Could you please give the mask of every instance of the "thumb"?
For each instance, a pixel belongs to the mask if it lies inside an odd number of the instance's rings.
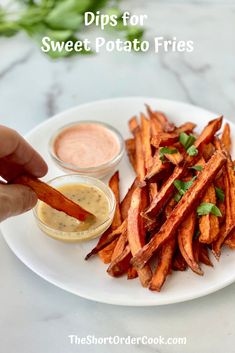
[[[37,201],[37,196],[29,187],[20,185],[0,185],[0,222],[9,217],[17,215],[25,212],[29,210],[34,207]]]

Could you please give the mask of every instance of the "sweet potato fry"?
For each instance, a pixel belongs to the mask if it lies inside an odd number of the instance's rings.
[[[129,245],[127,245],[124,250],[115,260],[111,262],[107,270],[108,274],[114,277],[118,277],[122,275],[127,272],[130,265],[130,261],[132,257]]]
[[[168,239],[174,235],[177,229],[182,222],[192,210],[193,208],[198,202],[203,195],[207,188],[215,177],[218,172],[222,167],[226,161],[225,154],[217,150],[201,172],[198,177],[194,182],[191,188],[184,195],[172,212],[170,216],[163,225],[158,233],[153,236],[148,244],[147,244],[133,257],[132,261],[132,265],[137,269],[142,268],[149,260],[159,247],[161,245]]]
[[[120,172],[116,171],[109,181],[109,186],[113,192],[115,197],[116,203],[116,207],[114,216],[111,227],[112,229],[113,230],[114,230],[122,224],[122,217],[120,209],[120,196],[119,177],[119,173]]]
[[[196,148],[202,150],[206,144],[210,143],[213,139],[215,134],[221,127],[223,119],[222,115],[221,117],[218,118],[210,121],[196,140],[194,144]]]
[[[194,272],[200,275],[204,275],[199,265],[195,260],[193,250],[193,238],[195,230],[196,220],[196,215],[195,211],[192,211],[188,216],[181,224],[178,231],[178,245],[181,253],[183,257],[188,265],[192,270]]]
[[[192,166],[198,160],[198,156],[191,157],[187,155],[184,166],[176,166],[173,173],[169,178],[164,184],[156,196],[153,200],[148,208],[144,213],[145,217],[153,218],[157,216],[165,205],[171,196],[174,190],[174,181],[181,178],[188,166]],[[202,150],[203,146],[208,143],[212,140],[217,130],[221,127],[222,121],[222,117],[211,121],[204,129],[195,142],[195,146],[198,150]]]
[[[100,251],[98,253],[99,258],[101,259],[104,264],[107,264],[111,262],[112,256],[113,253],[117,243],[120,238],[119,236],[119,238],[114,240],[113,242],[109,244],[104,248]]]
[[[141,189],[137,187],[132,196],[131,207],[128,213],[128,220],[127,231],[128,241],[130,246],[131,252],[133,256],[140,250],[145,243],[145,239],[146,233],[145,235],[144,221],[141,215],[142,210],[146,206],[147,202],[146,188]],[[152,273],[149,265],[145,265],[141,270],[137,270],[142,286],[147,287],[152,277]]]
[[[235,227],[230,233],[226,239],[225,242],[226,245],[232,249],[235,249]]]
[[[150,122],[151,134],[152,136],[156,136],[160,131],[162,131],[161,125],[160,128],[157,122],[156,124],[156,121],[152,119],[151,118],[150,116]]]
[[[198,237],[197,237],[193,239],[193,247],[194,257],[197,264],[199,261],[200,244]]]
[[[212,143],[209,143],[205,145],[202,152],[203,158],[206,160],[204,161],[208,161],[212,156],[215,150],[215,149]]]
[[[145,166],[143,149],[141,133],[141,131],[139,127],[137,127],[134,134],[135,138],[136,154],[135,158],[136,162],[136,171],[139,181],[143,181],[145,176]]]
[[[127,233],[126,231],[121,234],[116,243],[112,254],[111,261],[114,261],[124,250],[127,243]],[[105,248],[104,249],[105,251]]]
[[[190,133],[195,129],[197,125],[191,122],[187,122],[181,125],[177,128],[175,130],[176,133],[180,134],[181,132]]]
[[[213,265],[209,257],[208,249],[207,246],[201,243],[200,242],[199,249],[199,261],[204,264],[208,266],[213,267]]]
[[[200,231],[199,242],[209,244],[216,240],[217,237],[219,232],[219,221],[218,217],[212,214],[206,214],[208,215],[204,215],[199,218],[199,229]],[[212,183],[208,188],[204,196],[203,197],[202,202],[216,204],[216,196],[214,184]]]
[[[168,203],[166,206],[164,211],[166,218],[170,218],[169,217],[171,213],[175,207],[177,203],[173,197]]]
[[[183,158],[183,156],[178,150],[176,153],[170,154],[165,153],[167,154],[165,154],[165,158],[169,160],[172,164],[177,165],[178,165],[182,162]],[[175,147],[173,146],[169,147],[173,149]]]
[[[160,156],[158,151],[156,151],[152,161],[152,165],[149,169],[146,176],[145,177],[145,181],[149,181],[150,182],[154,181],[158,181],[167,176],[171,170],[171,167],[169,162],[162,163],[161,159],[160,161]]]
[[[175,129],[176,128],[174,124],[168,120],[167,116],[162,112],[158,111],[154,111],[156,112],[153,112],[156,118],[161,124],[163,128],[164,131],[167,132],[173,132]]]
[[[136,162],[135,157],[136,153],[135,146],[135,140],[132,138],[130,139],[125,140],[125,145],[128,157],[131,164],[134,170],[135,172],[136,170]]]
[[[104,247],[103,248],[103,249],[98,252],[98,254],[100,258],[105,264],[110,263],[112,255],[113,252],[117,242],[120,237],[120,235],[118,235],[114,240]],[[105,243],[107,239],[112,231],[110,226],[101,236],[98,241],[97,246],[99,246],[104,243]]]
[[[128,268],[127,275],[127,279],[129,280],[134,279],[138,277],[138,274],[136,270],[133,266],[131,266]]]
[[[127,220],[124,220],[120,226],[118,228],[111,232],[108,232],[106,238],[101,241],[102,238],[101,237],[98,243],[91,251],[91,252],[86,255],[85,260],[87,260],[92,256],[96,254],[101,250],[111,243],[121,235],[127,228]]]
[[[158,262],[150,284],[149,289],[155,291],[160,291],[165,281],[171,270],[171,267],[176,246],[176,242],[175,237],[172,237],[163,244],[160,249],[158,253]],[[176,203],[174,199],[171,199],[165,209],[165,215],[168,219]]]
[[[161,132],[155,135],[151,138],[151,145],[156,148],[167,146],[172,144],[178,141],[179,139],[179,134],[177,133],[169,133]]]
[[[159,133],[155,135],[153,133],[153,136],[151,140],[151,144],[156,148],[160,147],[161,146],[165,146],[170,145],[179,141],[179,136],[181,132],[183,132],[187,133],[192,132],[192,131],[196,126],[195,124],[188,122],[175,129],[175,131],[170,133],[162,132]]]
[[[184,271],[186,270],[188,265],[187,264],[181,253],[179,249],[177,248],[173,261],[172,268],[175,271]]]
[[[225,200],[220,200],[222,199],[218,200],[217,201],[217,205],[221,212],[222,216],[223,217],[219,217],[219,224],[222,225],[225,220],[225,215],[226,211]],[[225,189],[225,181],[224,183],[225,176],[224,167],[220,176],[221,177],[217,177],[214,182],[215,187],[216,187],[222,190],[223,192]]]
[[[158,187],[157,183],[151,182],[148,184],[149,190],[149,194],[150,200],[151,202],[153,198],[156,197],[156,196],[158,192]]]
[[[147,112],[149,116],[150,121],[150,125],[152,134],[153,135],[159,134],[158,133],[163,131],[163,127],[161,123],[160,123],[158,119],[156,119],[155,113],[151,110],[150,106],[146,104],[145,107],[146,105]]]
[[[137,182],[137,178],[136,178],[129,189],[122,201],[120,207],[121,211],[122,219],[126,219],[128,215],[128,212],[130,207],[132,195],[136,187],[138,180]]]
[[[129,124],[129,128],[132,133],[134,137],[135,145],[135,158],[134,156],[135,163],[135,167],[136,173],[140,181],[142,181],[144,179],[145,173],[145,169],[144,156],[142,142],[141,130],[138,124],[136,117],[134,117],[130,119]]]
[[[95,217],[91,213],[81,207],[77,204],[49,185],[39,180],[28,175],[22,175],[17,177],[14,181],[15,184],[19,184],[27,186],[31,188],[36,194],[39,199],[58,211],[61,211],[83,222],[87,217]]]
[[[141,135],[142,133],[141,139],[142,137],[143,150],[145,165],[145,169],[147,170],[152,164],[152,152],[150,140],[151,140],[151,136],[150,121],[146,118],[144,114],[141,114]]]
[[[152,232],[157,230],[155,229],[159,229],[159,227],[161,220],[157,219],[151,220],[145,218],[144,221],[145,228],[146,232]]]
[[[173,172],[163,185],[156,196],[152,201],[149,207],[145,210],[144,215],[144,217],[149,218],[153,218],[159,215],[165,205],[171,197],[174,191],[174,181],[180,178],[183,174],[184,170],[184,166],[176,166]],[[150,178],[150,177],[149,173],[146,177],[146,178]],[[166,166],[166,163],[162,164]]]
[[[235,177],[233,167],[233,163],[230,158],[231,157],[227,156],[226,167],[225,180],[224,178],[225,184],[225,199],[226,211],[225,222],[222,226],[220,230],[219,234],[216,240],[212,245],[212,251],[218,261],[221,253],[221,248],[226,238],[233,229],[235,226],[235,212],[234,214],[235,207]]]
[[[221,138],[221,140],[226,149],[228,153],[231,153],[231,147],[232,143],[231,140],[231,136],[230,125],[227,123],[226,123],[223,130]]]
[[[111,177],[109,182],[109,186],[113,192],[116,200],[116,207],[114,217],[111,226],[110,225],[111,230],[114,230],[122,224],[122,218],[120,210],[120,201],[119,180],[119,173],[117,170],[112,177]],[[116,246],[117,240],[114,240],[113,242],[108,245],[98,253],[100,258],[101,258],[104,263],[108,263],[111,262],[112,255],[114,250]]]
[[[160,249],[158,259],[158,263],[156,269],[149,286],[149,289],[153,291],[158,291],[159,293],[165,281],[167,276],[170,272],[172,264],[172,261],[175,250],[176,242],[175,238],[172,238],[165,242]]]
[[[139,126],[137,120],[136,116],[135,116],[131,118],[128,123],[129,128],[130,132],[134,135],[136,128]]]

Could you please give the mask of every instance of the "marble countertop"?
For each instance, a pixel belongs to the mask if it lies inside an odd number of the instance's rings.
[[[125,8],[129,7],[134,13],[148,13],[148,39],[158,34],[168,38],[175,36],[180,39],[194,39],[195,49],[192,54],[166,53],[158,55],[151,52],[144,54],[103,53],[89,57],[74,57],[68,60],[50,61],[24,34],[10,39],[0,38],[0,122],[25,133],[42,121],[59,112],[73,106],[93,100],[125,96],[152,96],[185,101],[225,115],[229,119],[235,121],[235,60],[234,32],[235,14],[235,1],[156,1],[132,0],[125,3]],[[88,301],[65,292],[44,281],[23,265],[11,252],[1,236],[0,238],[0,256],[1,260],[0,273],[1,282],[0,309],[0,338],[2,351],[10,353],[21,352],[37,353],[88,352],[117,352],[121,349],[125,352],[191,352],[234,352],[234,332],[235,310],[234,298],[235,284],[206,297],[181,304],[150,308],[136,308],[111,306]],[[88,346],[82,347],[70,344],[68,334],[106,336],[114,335],[125,336],[187,336],[186,346],[178,345],[98,346]],[[93,32],[89,35],[95,36],[98,32]]]

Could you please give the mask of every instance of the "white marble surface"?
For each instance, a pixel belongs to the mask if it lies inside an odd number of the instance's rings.
[[[75,57],[71,59],[53,62],[39,52],[38,48],[23,35],[10,39],[0,39],[0,123],[16,128],[20,133],[25,133],[45,119],[62,110],[81,103],[99,99],[121,96],[145,95],[180,100],[199,105],[213,111],[223,113],[229,118],[235,121],[235,105],[234,101],[235,81],[235,44],[234,40],[235,18],[235,1],[155,1],[133,0],[125,3],[136,13],[147,13],[149,16],[147,36],[162,35],[168,37],[175,36],[181,39],[192,39],[195,43],[195,50],[193,54],[171,54],[157,55],[152,52],[143,55],[129,54],[112,54],[104,53],[91,57]],[[1,351],[10,353],[21,352],[39,353],[90,352],[118,352],[189,352],[235,352],[234,344],[234,333],[235,311],[234,296],[235,284],[207,297],[185,303],[163,307],[147,308],[133,308],[109,306],[87,301],[69,294],[45,282],[24,266],[10,251],[0,236],[0,276],[1,280],[0,309],[0,333]],[[89,346],[83,347],[70,345],[68,334],[107,336],[111,335],[132,336],[146,335],[151,336],[187,336],[187,346]],[[94,37],[96,32],[88,34]]]

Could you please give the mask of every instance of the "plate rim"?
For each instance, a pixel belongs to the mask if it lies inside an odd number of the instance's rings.
[[[224,115],[216,112],[213,112],[205,108],[198,106],[194,104],[178,100],[156,97],[152,96],[152,97],[143,96],[139,95],[141,96],[132,96],[118,97],[103,99],[98,99],[90,102],[86,102],[81,104],[76,105],[67,109],[57,113],[52,116],[45,119],[45,120],[38,124],[25,134],[23,135],[25,138],[29,138],[31,134],[32,134],[39,128],[45,125],[52,119],[57,119],[61,116],[65,114],[69,114],[79,108],[85,108],[88,106],[99,103],[99,104],[103,104],[107,103],[111,101],[126,100],[126,101],[133,100],[143,100],[143,102],[149,100],[156,100],[161,101],[164,103],[169,103],[178,104],[193,108],[196,108],[208,113],[208,114],[218,116],[222,116]],[[224,119],[233,125],[235,125],[232,121],[226,118]]]
[[[71,289],[69,289],[58,281],[49,279],[46,277],[39,271],[29,264],[26,260],[21,258],[17,251],[11,246],[5,237],[4,233],[2,232],[5,241],[7,245],[13,253],[23,264],[25,266],[34,273],[42,279],[56,287],[65,291],[72,294],[87,300],[108,305],[122,306],[133,307],[141,307],[160,306],[171,305],[185,302],[201,298],[217,292],[218,291],[234,283],[235,281],[235,277],[224,282],[220,286],[214,287],[210,287],[209,291],[202,292],[198,295],[194,296],[194,295],[182,297],[177,299],[168,300],[157,303],[154,300],[150,301],[134,303],[125,299],[125,301],[120,300],[120,302],[114,301],[107,299],[104,300],[100,299],[96,299],[95,297],[88,295],[79,294]],[[147,290],[144,287],[143,290]],[[2,230],[0,225],[1,232]]]

